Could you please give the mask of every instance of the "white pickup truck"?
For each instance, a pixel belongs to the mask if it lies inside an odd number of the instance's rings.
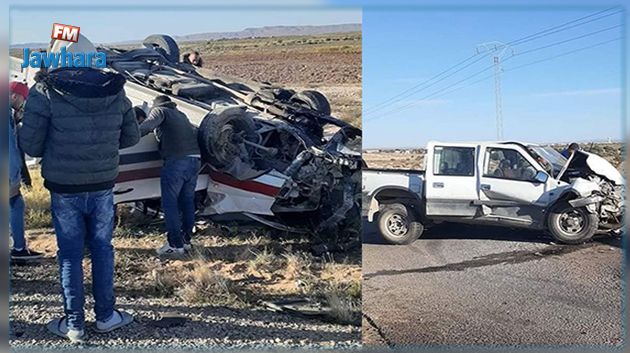
[[[376,222],[382,237],[391,244],[408,244],[420,237],[426,226],[441,222],[454,222],[528,228],[548,231],[557,241],[572,244],[584,242],[598,232],[620,233],[624,216],[624,182],[620,172],[604,159],[594,154],[582,151],[573,152],[568,159],[550,147],[515,142],[453,143],[429,142],[425,159],[426,171],[408,170],[392,170],[364,168],[362,172],[363,204],[369,222]]]

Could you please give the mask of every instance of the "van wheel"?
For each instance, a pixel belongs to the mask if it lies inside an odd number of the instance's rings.
[[[592,238],[596,231],[598,226],[598,219],[597,215],[589,212],[585,207],[575,208],[571,206],[568,202],[562,202],[552,207],[548,221],[548,227],[551,234],[557,241],[569,244],[580,244]]]
[[[203,119],[198,129],[198,141],[201,151],[202,159],[221,171],[228,172],[234,168],[247,166],[254,167],[250,157],[252,153],[248,146],[242,141],[247,140],[251,142],[258,143],[260,138],[256,130],[256,126],[254,120],[246,114],[244,110],[240,107],[231,107],[226,109],[218,114],[210,113]]]
[[[305,90],[295,94],[290,98],[290,102],[296,103],[306,107],[314,110],[324,115],[331,115],[331,107],[329,102],[327,98],[321,93],[317,91],[313,90]]]
[[[168,60],[174,63],[179,62],[180,51],[177,42],[171,37],[167,35],[158,34],[154,34],[149,36],[143,40],[143,45],[148,48],[152,48],[159,52]]]
[[[423,232],[424,228],[422,224],[416,220],[414,215],[405,205],[399,204],[390,204],[384,206],[379,213],[378,224],[379,230],[384,239],[389,243],[399,245],[410,244],[419,238]]]

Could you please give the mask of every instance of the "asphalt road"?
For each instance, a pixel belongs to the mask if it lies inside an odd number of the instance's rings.
[[[364,221],[363,270],[363,339],[365,345],[432,345],[496,346],[531,345],[554,346],[558,345],[619,346],[624,338],[622,330],[622,295],[624,288],[622,277],[622,241],[617,238],[603,238],[583,245],[573,246],[554,244],[550,238],[538,232],[500,228],[444,224],[431,228],[415,243],[405,246],[383,245],[374,226]]]

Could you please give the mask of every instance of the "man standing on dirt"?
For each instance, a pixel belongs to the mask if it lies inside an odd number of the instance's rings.
[[[18,127],[21,122],[25,102],[28,95],[28,86],[24,83],[14,81],[10,83],[10,101],[12,109],[12,118],[14,122],[14,126]],[[24,153],[20,151],[21,165],[21,179],[23,184],[28,188],[30,188],[32,183],[29,170],[27,166]]]
[[[28,249],[25,239],[24,219],[25,205],[20,190],[23,168],[23,152],[18,148],[15,124],[15,120],[12,118],[8,120],[9,126],[9,157],[10,189],[9,198],[10,220],[9,224],[13,241],[13,246],[10,254],[11,260],[24,261],[37,259],[42,257],[42,254]],[[28,95],[28,88],[25,84],[17,82],[11,82],[10,86],[11,98],[12,115],[15,115],[17,111],[21,109]]]
[[[186,115],[177,109],[176,103],[171,101],[169,97],[162,95],[154,99],[152,108],[147,118],[140,126],[140,130],[142,137],[153,130],[159,143],[159,151],[164,161],[161,173],[161,200],[164,213],[167,233],[167,242],[157,250],[158,255],[179,257],[184,255],[186,251],[191,249],[191,238],[194,225],[195,211],[195,189],[200,166],[200,151],[197,140],[196,128],[192,125]]]
[[[26,153],[34,157],[42,157],[42,173],[45,187],[51,192],[51,211],[57,240],[59,264],[65,316],[50,322],[46,328],[54,334],[68,338],[74,342],[82,342],[85,337],[83,266],[84,248],[88,247],[91,253],[92,271],[92,292],[94,297],[96,322],[95,331],[101,333],[108,332],[132,323],[133,318],[130,314],[114,309],[115,297],[113,288],[114,270],[114,256],[112,242],[114,219],[113,186],[118,175],[119,149],[135,145],[139,140],[139,131],[132,105],[124,91],[125,79],[122,75],[91,68],[67,68],[54,69],[41,77],[39,82],[30,90],[19,135],[20,144]]]

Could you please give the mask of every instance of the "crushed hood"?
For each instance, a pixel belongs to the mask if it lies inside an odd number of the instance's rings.
[[[623,178],[620,172],[609,162],[603,158],[593,153],[582,151],[576,151],[569,163],[569,170],[576,170],[584,172],[590,172],[595,174],[608,180],[616,185],[623,185]]]

